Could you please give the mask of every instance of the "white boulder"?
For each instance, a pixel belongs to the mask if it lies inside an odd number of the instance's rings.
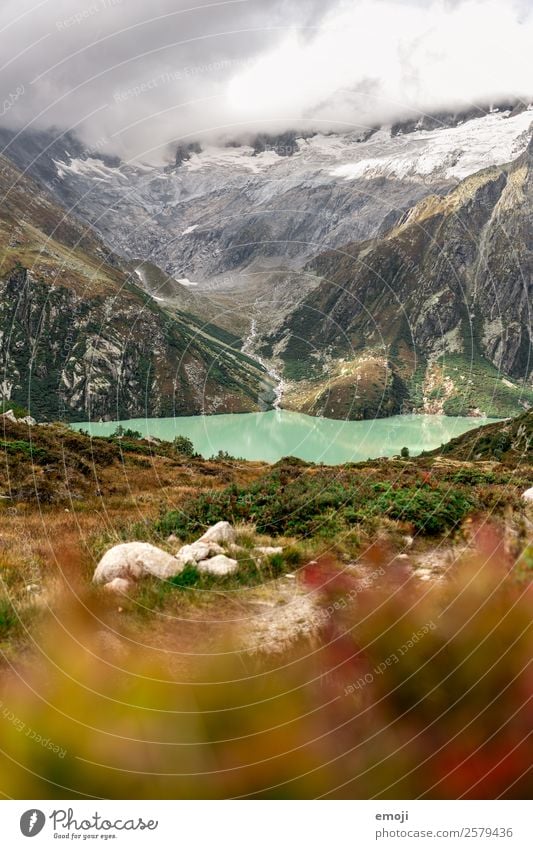
[[[525,501],[529,503],[533,503],[533,487],[530,488],[523,493],[522,498]]]
[[[219,545],[229,545],[235,542],[235,532],[230,523],[226,521],[220,521],[210,528],[199,538],[198,542],[204,542],[215,543]]]
[[[112,581],[105,583],[103,589],[107,591],[112,593],[123,594],[127,594],[132,586],[132,582],[125,578],[116,577]]]
[[[182,567],[191,563],[195,564],[207,559],[212,556],[224,553],[222,547],[216,543],[197,541],[191,544],[183,546],[175,556]]]
[[[223,555],[218,555],[216,556],[198,563],[198,569],[201,573],[222,576],[228,575],[234,573],[238,568],[238,561]]]
[[[164,579],[168,579],[181,572],[183,567],[176,558],[164,551],[148,543],[142,542],[131,542],[114,546],[104,554],[95,570],[93,581],[97,583],[109,583],[116,578],[137,579],[150,575]]]

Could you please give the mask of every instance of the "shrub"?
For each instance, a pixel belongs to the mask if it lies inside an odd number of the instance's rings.
[[[21,405],[16,402],[8,400],[0,401],[0,415],[11,410],[17,419],[19,418],[23,418],[29,415],[28,410]]]
[[[176,453],[183,456],[189,457],[193,457],[195,453],[193,442],[188,438],[181,435],[177,435],[174,439],[172,443],[173,448]]]
[[[120,424],[111,435],[111,438],[118,439],[126,438],[133,439],[142,439],[142,433],[138,431],[134,430],[130,428],[125,428]]]
[[[457,526],[476,505],[472,499],[456,490],[451,490],[441,487],[433,489],[424,487],[418,488],[410,487],[403,489],[393,490],[380,496],[373,506],[373,512],[382,513],[394,519],[410,522],[417,531],[431,535],[441,533],[450,528]]]

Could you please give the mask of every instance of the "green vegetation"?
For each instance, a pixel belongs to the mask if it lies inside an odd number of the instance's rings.
[[[125,428],[121,425],[119,425],[112,434],[110,438],[119,439],[125,438],[130,439],[142,439],[142,434],[138,431],[134,430],[130,428]]]
[[[49,458],[49,453],[45,448],[32,445],[30,442],[18,439],[9,441],[4,440],[0,440],[0,451],[6,452],[12,455],[21,455],[25,458],[37,463],[44,464]]]
[[[174,438],[172,444],[173,448],[176,453],[183,456],[187,457],[191,457],[195,456],[195,451],[193,443],[189,438],[179,435]]]
[[[0,415],[5,413],[11,410],[16,418],[23,418],[29,415],[27,409],[20,404],[15,401],[8,400],[4,400],[0,402]]]
[[[0,642],[2,642],[13,635],[13,632],[19,629],[20,625],[20,621],[11,601],[7,596],[3,595],[0,598]]]
[[[466,433],[454,439],[436,451],[430,452],[430,456],[439,453],[451,458],[463,460],[491,460],[515,463],[533,461],[533,409],[521,415],[506,422],[501,422],[490,424]]]
[[[165,513],[157,523],[155,530],[163,537],[173,533],[184,539],[192,539],[205,527],[222,520],[255,524],[260,534],[330,539],[348,532],[354,526],[368,527],[383,517],[410,524],[417,533],[430,535],[439,534],[458,527],[462,520],[480,504],[474,487],[433,480],[427,481],[414,470],[403,479],[394,483],[395,469],[391,469],[391,482],[382,476],[366,474],[360,469],[308,469],[304,471],[289,465],[279,465],[249,487],[232,485],[220,490],[210,490],[188,500],[180,510]]]
[[[288,554],[275,554],[259,562],[245,551],[232,554],[238,561],[239,569],[230,575],[218,576],[200,573],[194,564],[186,566],[182,572],[167,581],[151,578],[145,579],[138,587],[135,598],[135,603],[141,613],[150,614],[166,605],[177,592],[187,591],[187,600],[192,603],[202,603],[207,592],[221,593],[246,588],[254,587],[276,579],[302,562],[300,553],[296,557],[294,548],[288,548]]]
[[[450,416],[464,416],[474,409],[479,409],[489,417],[500,418],[515,416],[523,410],[526,404],[533,406],[533,390],[507,379],[482,355],[472,358],[456,354],[448,354],[437,363],[442,369],[443,377],[452,379],[455,388],[452,396],[444,402],[444,412]]]

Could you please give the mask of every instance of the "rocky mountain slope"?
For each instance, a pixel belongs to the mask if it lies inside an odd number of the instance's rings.
[[[322,250],[364,240],[385,231],[420,199],[435,192],[445,193],[463,179],[481,169],[510,161],[524,150],[533,113],[504,107],[498,113],[475,110],[469,115],[442,115],[387,127],[325,135],[318,133],[299,138],[297,133],[210,145],[181,145],[169,166],[123,161],[89,149],[71,134],[49,133],[23,133],[15,139],[6,131],[0,131],[0,141],[7,145],[6,154],[50,188],[62,204],[89,223],[117,253],[128,258],[150,261],[177,279],[225,288],[247,272],[298,268]]]
[[[91,292],[102,300],[91,306],[91,321],[105,308],[123,333],[135,325],[134,339],[156,339],[156,348],[137,346],[124,360],[131,385],[112,405],[109,398],[124,377],[111,367],[125,347],[108,338],[101,365],[107,377],[96,386],[87,375],[85,342],[65,367],[54,358],[53,370],[69,411],[92,409],[92,415],[141,412],[138,402],[147,373],[153,375],[146,409],[156,413],[257,409],[269,403],[271,380],[278,380],[277,399],[288,408],[340,418],[384,416],[407,410],[469,414],[512,415],[533,401],[530,388],[531,206],[531,110],[524,103],[495,110],[434,116],[350,133],[261,136],[210,146],[197,142],[180,146],[167,166],[130,162],[85,147],[72,133],[0,131],[6,154],[20,169],[43,184],[63,210],[61,227],[73,227],[91,241],[73,269],[73,251],[65,258],[58,248],[48,263],[48,284],[57,272],[68,291],[84,299],[89,275]],[[30,264],[11,254],[32,276],[46,262],[41,248]],[[69,300],[56,306],[63,316],[70,310],[79,324],[81,308]],[[121,293],[119,309],[104,299],[119,286]],[[98,259],[98,273],[86,273],[87,256]],[[9,242],[12,226],[27,200],[20,196],[18,210],[4,236]],[[30,364],[19,355],[18,375]],[[22,195],[34,191],[22,182]],[[47,383],[39,396],[51,396]],[[169,343],[167,328],[178,335]],[[173,373],[180,375],[175,393]],[[154,375],[153,355],[159,364]]]
[[[427,412],[473,415],[481,411],[489,415],[512,415],[532,402],[532,338],[530,308],[533,292],[533,245],[531,233],[533,140],[524,152],[510,164],[484,169],[467,178],[446,195],[431,195],[414,206],[383,236],[322,253],[306,267],[306,272],[316,275],[320,282],[270,339],[262,354],[279,357],[292,384],[285,396],[285,403],[308,412],[341,418],[379,416],[414,408]]]
[[[165,309],[143,291],[130,274],[121,268],[121,261],[105,247],[98,236],[59,206],[52,198],[4,157],[0,157],[0,243],[3,249],[0,270],[0,358],[2,399],[15,401],[28,408],[37,419],[116,418],[231,411],[254,411],[264,405],[271,382],[263,368],[240,352],[233,341],[184,311]]]

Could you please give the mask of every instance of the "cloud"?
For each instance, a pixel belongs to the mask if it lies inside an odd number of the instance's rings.
[[[0,13],[1,76],[4,100],[0,107],[0,121],[11,126],[75,128],[88,143],[130,157],[155,158],[170,144],[184,139],[237,135],[246,130],[370,124],[399,117],[412,110],[421,111],[533,94],[531,50],[533,30],[531,2],[499,0],[424,3],[411,0],[229,0],[225,3],[187,0],[57,0],[4,0]]]
[[[232,79],[228,94],[230,109],[249,120],[270,118],[284,122],[306,118],[332,123],[352,123],[381,121],[411,113],[503,100],[514,96],[529,97],[533,94],[533,69],[531,47],[533,43],[533,19],[519,6],[515,7],[500,0],[478,0],[454,4],[434,3],[423,7],[391,0],[341,3],[323,19],[313,37],[303,41],[297,31],[288,35],[280,43]]]

